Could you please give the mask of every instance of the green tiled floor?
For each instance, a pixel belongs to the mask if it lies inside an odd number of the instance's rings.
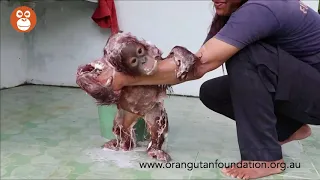
[[[97,107],[93,103],[92,99],[79,89],[39,86],[24,86],[1,91],[1,179],[124,179],[229,179],[223,176],[217,168],[205,169],[195,169],[191,170],[174,168],[168,169],[143,169],[139,168],[139,162],[153,162],[144,151],[145,147],[138,148],[131,152],[119,152],[105,151],[99,148],[106,140],[100,136]],[[230,120],[206,109],[197,98],[171,97],[166,102],[170,125],[169,141],[164,145],[175,162],[197,162],[202,161],[207,162],[219,160],[225,162],[239,161],[239,155],[236,138],[235,123]],[[320,127],[313,127],[313,135],[305,140],[288,144],[283,147],[286,162],[294,162],[301,163],[301,169],[287,169],[285,173],[267,178],[271,179],[320,179]],[[190,112],[192,108],[196,108],[195,112]]]

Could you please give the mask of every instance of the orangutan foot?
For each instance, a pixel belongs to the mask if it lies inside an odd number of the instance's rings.
[[[133,142],[129,140],[121,142],[122,141],[115,139],[113,139],[105,143],[102,147],[104,149],[108,149],[116,151],[120,150],[120,149],[124,151],[131,151],[135,146]]]
[[[310,136],[312,132],[310,126],[308,125],[304,125],[299,129],[286,140],[278,143],[280,143],[280,145],[282,145],[295,140],[301,140],[306,138]]]
[[[149,149],[151,150],[148,150],[148,155],[153,158],[158,159],[156,160],[167,162],[171,160],[171,158],[169,154],[162,150],[153,149]]]
[[[243,161],[236,163],[229,167],[224,168],[222,169],[222,173],[233,178],[242,179],[255,179],[265,177],[283,172],[285,168],[283,167],[284,163],[283,159],[276,161],[268,161],[270,162],[262,161]]]
[[[103,145],[101,147],[104,149],[109,149],[117,151],[119,150],[119,142],[118,144],[117,139],[113,139],[107,142]]]

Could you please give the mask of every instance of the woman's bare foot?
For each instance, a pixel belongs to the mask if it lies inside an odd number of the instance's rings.
[[[309,125],[304,125],[299,129],[286,140],[278,143],[280,143],[280,145],[282,145],[289,142],[296,140],[301,140],[306,138],[310,136],[311,134],[311,129]]]
[[[227,167],[222,169],[222,173],[233,178],[242,179],[255,179],[281,173],[285,170],[285,164],[283,160],[281,158],[281,160],[269,162],[259,161],[242,161],[232,165],[233,166]]]

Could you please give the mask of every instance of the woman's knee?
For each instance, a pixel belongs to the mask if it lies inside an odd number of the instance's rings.
[[[205,104],[207,99],[211,96],[210,93],[210,89],[211,91],[212,87],[210,87],[210,80],[206,81],[201,85],[199,92],[199,97],[203,104]]]
[[[215,92],[212,91],[213,87],[211,85],[210,81],[206,81],[201,85],[199,94],[199,98],[203,104],[205,106],[210,109],[214,111],[217,111],[218,106],[219,102],[216,97],[218,95],[213,93]]]
[[[208,107],[208,108],[213,109],[217,106],[223,101],[229,100],[230,98],[229,88],[228,83],[228,77],[226,76],[223,76],[216,78],[206,81],[201,85],[199,93],[199,97],[203,104]]]
[[[234,115],[233,110],[231,97],[229,85],[229,77],[227,76],[220,76],[222,77],[215,78],[207,81],[202,84],[200,88],[200,99],[205,106],[211,110],[215,112],[226,116],[232,119],[234,119]]]

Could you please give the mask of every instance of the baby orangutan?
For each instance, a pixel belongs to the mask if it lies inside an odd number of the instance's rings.
[[[170,85],[127,86],[118,91],[113,91],[111,86],[115,71],[121,72],[127,75],[134,76],[145,76],[153,74],[157,67],[158,61],[167,60],[174,60],[177,65],[177,78],[183,80],[192,69],[197,57],[185,48],[178,46],[174,47],[167,58],[162,58],[162,52],[155,46],[143,40],[139,40],[134,36],[129,33],[118,33],[111,36],[108,40],[104,50],[104,55],[101,59],[85,65],[80,66],[77,71],[77,76],[76,83],[85,91],[97,101],[97,104],[104,105],[109,105],[116,104],[118,110],[114,119],[113,132],[116,138],[105,143],[102,147],[110,149],[117,150],[121,149],[127,151],[132,150],[136,145],[135,132],[133,127],[139,118],[141,117],[145,120],[150,137],[150,142],[147,148],[148,155],[162,161],[169,161],[171,158],[169,154],[161,149],[168,131],[168,118],[164,104],[164,100],[166,96],[166,90],[171,90]],[[104,78],[106,83],[102,83],[101,78]]]

